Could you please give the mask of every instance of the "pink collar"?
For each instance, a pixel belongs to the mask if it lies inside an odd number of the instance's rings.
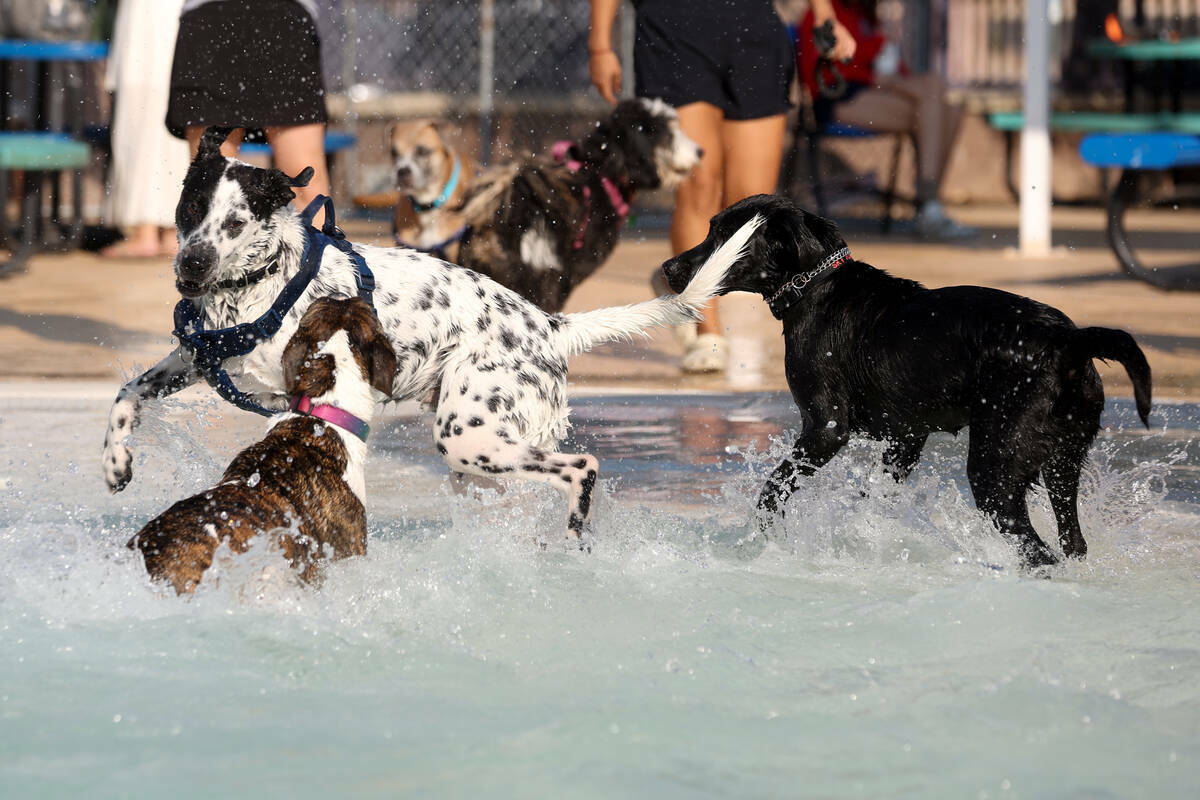
[[[361,419],[335,406],[324,404],[314,405],[310,397],[304,396],[291,397],[290,410],[295,413],[320,419],[342,428],[361,439],[365,443],[369,430],[369,425]]]
[[[626,220],[631,209],[617,186],[610,178],[603,174],[597,173],[610,202],[621,221]],[[570,157],[570,151],[576,144],[567,140],[562,140],[555,143],[552,148],[552,155],[555,161],[563,164],[573,172],[577,172],[587,166],[585,163]],[[574,243],[574,249],[582,249],[583,241],[590,219],[590,209],[585,212],[583,221]],[[583,190],[585,204],[590,204],[591,188],[584,185]]]

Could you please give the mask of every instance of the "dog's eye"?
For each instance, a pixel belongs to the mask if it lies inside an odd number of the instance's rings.
[[[427,147],[422,145],[415,148],[414,154],[418,157],[427,157],[432,153],[431,149]]]
[[[223,230],[231,237],[237,237],[244,229],[246,224],[245,220],[233,217],[226,219],[222,226]]]

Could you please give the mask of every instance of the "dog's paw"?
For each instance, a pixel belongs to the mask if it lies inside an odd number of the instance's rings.
[[[590,554],[592,551],[592,538],[590,530],[590,526],[585,523],[582,529],[568,528],[566,535],[567,543],[576,545],[581,552]]]
[[[1046,567],[1054,566],[1061,561],[1043,544],[1039,542],[1024,542],[1019,549],[1023,568],[1030,571],[1034,571]]]

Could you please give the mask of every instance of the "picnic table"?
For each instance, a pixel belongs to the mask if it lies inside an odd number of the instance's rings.
[[[1088,44],[1087,53],[1094,58],[1104,58],[1123,61],[1125,69],[1126,87],[1125,110],[1132,113],[1136,104],[1136,87],[1153,88],[1154,82],[1138,80],[1148,68],[1165,68],[1169,70],[1168,90],[1171,100],[1171,110],[1178,113],[1182,107],[1182,62],[1200,60],[1200,38],[1175,39],[1152,39],[1119,43],[1106,39],[1097,39]],[[1149,95],[1155,110],[1159,110],[1163,92],[1153,90]]]
[[[1103,40],[1091,43],[1088,49],[1092,57],[1122,59],[1128,65],[1125,106],[1130,124],[1103,132],[1093,132],[1083,138],[1080,145],[1080,156],[1091,165],[1121,169],[1121,174],[1108,199],[1107,237],[1121,267],[1127,274],[1165,290],[1200,290],[1200,265],[1150,267],[1138,256],[1125,223],[1126,211],[1143,201],[1141,176],[1149,172],[1200,166],[1200,114],[1182,112],[1182,61],[1200,60],[1200,38],[1173,41],[1160,39],[1119,43]],[[1152,93],[1153,113],[1134,113],[1136,88],[1140,83],[1135,67],[1148,62],[1170,63],[1172,71],[1169,89],[1172,112],[1161,112],[1161,93]]]
[[[0,264],[0,277],[23,269],[25,261],[38,249],[71,249],[78,245],[82,232],[82,170],[90,161],[90,147],[83,141],[82,64],[104,59],[108,52],[108,44],[97,42],[38,42],[18,40],[0,40],[0,120],[7,121],[10,117],[12,75],[26,64],[34,65],[34,110],[31,130],[15,132],[0,130],[0,243],[13,252],[8,262]],[[24,174],[18,241],[6,217],[9,176],[15,170]],[[62,175],[70,173],[72,183],[73,215],[70,220],[60,219]],[[45,220],[42,211],[42,187],[48,179],[52,187],[50,218]],[[56,99],[61,99],[61,124],[53,124],[51,111]]]

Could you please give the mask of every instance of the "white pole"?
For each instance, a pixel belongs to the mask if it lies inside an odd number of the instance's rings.
[[[1049,254],[1051,241],[1051,153],[1049,131],[1049,38],[1050,26],[1048,0],[1026,0],[1025,41],[1024,125],[1021,136],[1020,199],[1019,241],[1021,255],[1028,257],[1041,257]]]
[[[480,47],[479,80],[480,144],[480,163],[485,166],[489,165],[492,146],[492,138],[494,103],[495,47],[495,0],[483,0],[480,4]]]

